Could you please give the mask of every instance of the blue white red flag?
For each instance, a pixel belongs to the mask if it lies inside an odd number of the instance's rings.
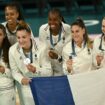
[[[31,88],[35,103],[35,105],[105,105],[105,70],[95,70],[97,71],[93,71],[85,73],[78,74],[72,75],[63,76],[55,77],[39,77],[33,78],[31,83],[30,84]]]

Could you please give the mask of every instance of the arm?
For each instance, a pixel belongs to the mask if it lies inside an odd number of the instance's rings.
[[[104,55],[100,54],[103,52],[99,49],[100,41],[100,37],[96,37],[95,41],[94,39],[93,48],[93,63],[94,67],[98,69],[99,68],[103,67],[103,65]]]
[[[18,69],[16,62],[14,57],[16,56],[13,56],[13,52],[11,48],[10,47],[9,54],[9,59],[10,67],[12,72],[13,78],[19,82],[21,85],[21,82],[24,76],[22,74]]]
[[[69,59],[69,55],[65,52],[66,50],[66,48],[64,47],[62,52],[63,64],[63,68],[64,74],[67,74],[65,75],[70,74],[72,73],[72,62],[73,64],[72,59]]]
[[[42,48],[42,46],[46,46],[46,41],[47,31],[45,29],[46,25],[42,25],[39,29],[39,48]]]
[[[36,69],[36,73],[39,73],[40,76],[52,76],[52,72],[53,73],[50,60],[46,52],[46,48],[42,48],[41,50],[40,48],[39,55],[38,64],[37,65],[35,64]]]

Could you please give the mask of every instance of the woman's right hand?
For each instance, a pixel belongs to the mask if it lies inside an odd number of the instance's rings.
[[[104,56],[103,55],[99,55],[99,53],[96,57],[97,65],[100,66],[102,61],[104,58]]]
[[[72,69],[73,60],[72,59],[68,59],[66,63],[68,72],[71,73]]]
[[[2,74],[6,71],[5,70],[4,66],[0,65],[0,71]]]
[[[24,78],[21,80],[22,85],[28,85],[29,83],[30,81],[31,83],[31,79],[26,77],[22,77]]]

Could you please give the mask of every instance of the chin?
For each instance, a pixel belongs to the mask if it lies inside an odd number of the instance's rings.
[[[13,25],[15,23],[11,22],[8,22],[9,25]]]
[[[20,44],[20,47],[25,48],[25,46]]]

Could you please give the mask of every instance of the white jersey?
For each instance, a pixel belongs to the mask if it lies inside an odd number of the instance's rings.
[[[10,69],[7,65],[3,60],[1,57],[0,61],[0,65],[4,67],[5,67],[5,72],[4,73],[0,73],[0,105],[8,105],[6,104],[11,105],[16,105],[15,90],[14,81],[12,77],[12,74]]]
[[[86,45],[85,48],[83,44],[81,48],[76,45],[73,47],[75,47],[75,51],[76,55],[73,55],[72,47],[71,43],[72,45],[72,42],[69,42],[63,49],[62,55],[63,57],[63,69],[65,74],[70,74],[67,69],[66,63],[70,56],[72,56],[73,63],[72,68],[73,68],[71,72],[73,73],[71,74],[74,74],[86,72],[92,70],[92,53],[91,49],[88,49]]]
[[[17,41],[16,33],[17,29],[17,28],[12,32],[9,31],[7,27],[7,22],[2,23],[4,26],[5,27],[8,39],[11,44],[12,45],[16,43]],[[32,37],[34,37],[33,32],[32,34],[32,30],[31,33]],[[18,26],[17,25],[17,27],[18,27]],[[29,25],[29,27],[30,27],[30,26]]]
[[[18,41],[16,44],[10,47],[9,53],[10,67],[11,67],[13,76],[15,79],[16,80],[20,83],[21,83],[21,81],[24,76],[28,77],[43,76],[51,76],[52,74],[51,65],[46,56],[44,53],[41,52],[43,52],[41,48],[41,51],[39,51],[37,50],[35,45],[33,43],[32,52],[32,62],[33,60],[32,65],[34,65],[36,68],[36,73],[32,73],[28,71],[24,62],[25,58],[22,57],[24,56],[21,52],[21,48],[19,46]]]
[[[0,85],[0,89],[3,89],[4,87],[4,89],[9,87],[13,87],[14,85],[13,79],[12,76],[11,71],[9,67],[7,65],[3,60],[4,59],[0,59],[0,65],[5,67],[5,72],[4,73],[0,73],[0,80],[1,78]]]
[[[46,55],[42,50],[45,48],[41,49],[41,51],[38,51],[38,49],[35,43],[33,42],[35,42],[33,39],[32,44],[32,60],[31,64],[36,67],[36,71],[37,72],[33,73],[29,71],[28,70],[24,61],[27,59],[25,58],[24,57],[24,53],[21,52],[21,48],[22,50],[21,46],[20,48],[18,42],[12,46],[10,47],[9,54],[9,58],[11,70],[12,70],[13,78],[21,84],[21,79],[22,81],[23,77],[27,77],[30,78],[35,77],[48,76],[52,76],[52,73],[51,64],[48,59]],[[21,85],[21,89],[22,93],[21,93],[23,96],[23,100],[25,104],[26,105],[34,105],[34,101],[33,98],[29,85]]]
[[[93,52],[94,64],[96,68],[98,68],[105,67],[105,42],[104,37],[98,36],[94,39],[93,48]],[[97,65],[96,56],[101,54],[103,57],[104,55],[104,59],[102,61],[100,66]],[[100,49],[100,47],[101,47],[101,48]]]
[[[46,24],[42,25],[39,30],[39,44],[40,48],[44,46],[46,46],[46,53],[48,54],[49,49],[52,48],[56,51],[54,52],[57,52],[59,56],[61,56],[63,47],[65,46],[67,42],[71,40],[71,36],[70,25],[66,24],[62,22],[62,27],[61,31],[60,36],[61,37],[59,41],[58,42],[59,36],[59,35],[56,36],[52,35],[53,44],[54,43],[56,43],[55,47],[54,45],[53,47],[51,43],[50,28],[48,24]],[[54,71],[54,75],[63,75],[62,64],[63,63],[60,63],[56,60],[51,59],[52,67]]]

